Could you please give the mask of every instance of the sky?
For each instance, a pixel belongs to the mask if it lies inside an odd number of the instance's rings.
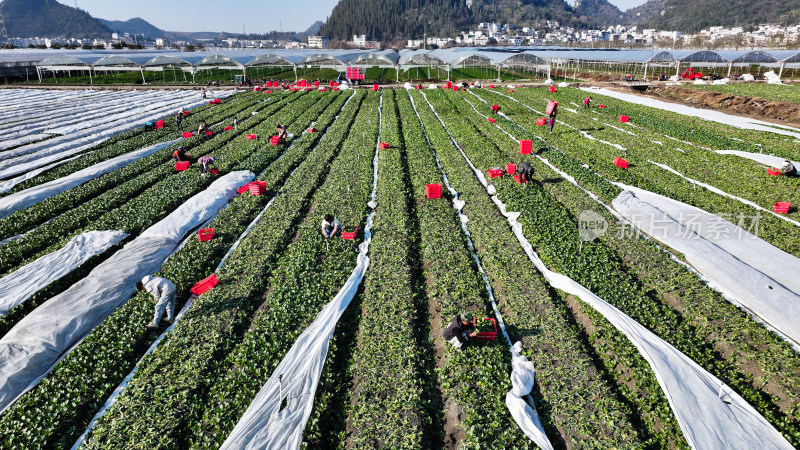
[[[57,0],[61,3],[82,9],[95,17],[110,20],[126,20],[136,17],[141,17],[162,30],[171,31],[207,31],[241,33],[243,28],[248,33],[263,33],[275,30],[290,31],[304,31],[317,20],[325,21],[338,0],[306,0],[301,4],[280,0],[168,0],[139,0],[135,1],[103,0]],[[623,11],[646,2],[646,0],[608,0]]]

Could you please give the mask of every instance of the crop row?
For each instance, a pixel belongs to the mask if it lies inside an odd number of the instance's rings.
[[[327,212],[334,212],[343,225],[362,227],[372,186],[372,164],[378,128],[377,94],[370,94],[344,142],[339,155],[333,162],[325,182],[315,194],[308,214],[292,243],[276,266],[282,269],[272,272],[265,297],[243,339],[221,364],[218,372],[208,375],[209,395],[201,413],[191,419],[188,427],[193,435],[187,438],[197,447],[216,448],[221,444],[300,334],[313,322],[319,312],[337,293],[355,267],[358,240],[351,241],[332,239],[326,242],[320,236],[319,225]]]
[[[570,445],[594,448],[628,446],[648,439],[646,432],[632,415],[632,405],[624,399],[605,368],[594,361],[599,355],[594,354],[584,334],[566,308],[567,300],[550,290],[520,249],[515,237],[505,226],[497,226],[506,220],[497,210],[457,149],[448,143],[449,137],[424,101],[420,97],[423,107],[417,107],[423,117],[429,137],[437,130],[442,143],[438,153],[450,181],[467,202],[470,228],[483,265],[492,282],[499,305],[510,326],[509,331],[514,340],[521,339],[525,345],[525,354],[536,364],[538,389],[532,394],[551,442],[563,441]],[[426,94],[447,125],[450,132],[462,148],[492,146],[482,141],[462,115],[434,94]]]
[[[621,169],[613,164],[613,158],[626,156],[621,150],[592,139],[576,139],[577,131],[564,131],[548,135],[540,127],[536,127],[529,111],[518,109],[508,117],[520,123],[531,133],[546,139],[566,154],[589,166],[605,178],[642,188],[689,204],[724,217],[735,223],[740,223],[743,228],[757,230],[759,237],[794,255],[800,255],[800,238],[796,226],[768,213],[760,212],[741,202],[714,193],[690,183],[678,176],[651,164],[646,160],[653,159],[671,165],[674,160],[677,167],[690,171],[693,164],[702,165],[706,168],[695,175],[702,181],[710,176],[705,173],[724,172],[720,167],[730,166],[737,168],[726,178],[716,178],[717,187],[726,191],[734,191],[758,201],[762,206],[771,208],[771,203],[780,198],[794,198],[792,182],[775,181],[748,162],[737,158],[724,160],[716,164],[705,165],[722,157],[704,150],[694,150],[667,152],[667,146],[657,146],[649,150],[644,150],[655,144],[640,136],[635,137],[608,128],[602,132],[609,134],[612,143],[621,142],[631,149],[627,156],[631,163],[628,169]],[[749,180],[735,175],[738,173],[750,173]],[[644,157],[637,156],[646,151],[652,152]],[[644,128],[637,128],[636,133],[644,133]],[[577,128],[588,127],[576,122]],[[775,188],[775,183],[781,184],[780,189]],[[503,102],[495,95],[493,100]],[[748,186],[741,189],[737,185]]]
[[[669,292],[655,292],[636,277],[636,271],[626,267],[621,256],[603,242],[580,243],[577,220],[563,208],[555,207],[559,201],[540,189],[515,189],[510,180],[498,183],[499,197],[515,210],[537,212],[519,217],[527,235],[547,264],[574,279],[624,311],[636,320],[663,337],[697,362],[736,389],[776,426],[787,435],[795,435],[797,424],[774,404],[770,404],[770,393],[753,387],[749,375],[742,373],[736,364],[728,362],[716,350],[715,344],[706,340],[706,332],[699,332],[682,314],[661,301],[659,297],[666,296]],[[624,343],[624,339],[614,337],[620,344],[611,346],[618,355],[632,354]],[[762,329],[762,336],[785,354],[788,346],[775,338],[769,339]],[[747,319],[730,304],[720,304],[739,317],[740,322]],[[651,377],[642,377],[641,385],[650,384],[654,392],[659,389]],[[644,369],[644,364],[636,363],[636,358],[629,356],[629,360]],[[501,134],[490,127],[486,134]],[[475,152],[476,163],[480,160],[480,153]],[[660,408],[653,404],[644,409]],[[636,369],[634,376],[643,372]],[[500,119],[499,124],[503,125],[507,122]],[[490,163],[487,158],[480,163]],[[514,153],[506,150],[506,156]],[[482,126],[487,122],[479,121]]]
[[[78,158],[55,167],[17,185],[9,193],[13,193],[57,179],[117,156],[167,140],[171,137],[177,137],[178,133],[172,117],[167,117],[163,128],[147,132],[141,127],[118,134],[87,150]],[[250,93],[243,93],[228,98],[222,105],[213,107],[208,105],[204,105],[192,110],[190,115],[186,117],[183,123],[183,128],[189,130],[196,129],[200,122],[205,121],[212,124],[221,119],[239,113],[260,101],[259,97]]]
[[[143,326],[152,316],[152,300],[147,294],[139,294],[120,308],[96,329],[39,384],[36,389],[27,394],[0,419],[4,431],[1,441],[8,445],[39,447],[44,446],[62,447],[70,445],[85,428],[89,420],[112,390],[132,368],[156,336]],[[181,307],[190,294],[189,289],[199,278],[212,271],[229,248],[269,200],[269,196],[256,196],[244,195],[237,198],[209,224],[215,231],[214,240],[205,242],[191,240],[165,264],[159,274],[173,281],[179,290],[177,307]],[[298,164],[308,155],[308,151],[320,138],[320,134],[307,134],[300,136],[278,161],[273,162],[264,174],[270,190],[275,190]],[[316,107],[309,109],[302,119],[289,127],[299,135],[309,121],[315,119],[322,128],[331,123],[346,100],[345,95],[337,97],[324,111]],[[281,145],[253,155],[271,155],[272,159],[284,150]]]
[[[268,290],[268,283],[286,246],[296,234],[296,227],[306,214],[312,195],[322,181],[348,132],[364,97],[360,91],[346,107],[339,118],[321,140],[318,146],[303,162],[286,182],[271,208],[266,210],[260,222],[237,248],[217,275],[221,283],[214,289],[198,298],[175,328],[152,354],[142,360],[137,374],[115,404],[98,424],[86,443],[87,447],[120,446],[131,448],[149,448],[160,442],[180,440],[189,432],[187,420],[194,420],[206,401],[210,379],[205,376],[216,374],[229,354],[241,340],[252,320],[254,312],[263,302],[263,294]]]
[[[102,215],[93,221],[89,218],[79,216],[85,209],[77,208],[74,217],[83,222],[88,222],[83,230],[72,231],[68,228],[55,229],[62,233],[50,238],[54,240],[40,255],[60,247],[74,235],[87,230],[110,230],[121,229],[134,236],[162,218],[188,198],[205,188],[213,181],[213,177],[200,176],[196,168],[176,174],[171,162],[162,165],[167,172],[162,180],[156,182],[138,195],[128,199],[115,208],[99,208]],[[217,164],[222,174],[244,163],[244,168],[258,173],[269,163],[259,156],[255,144],[239,142],[219,148],[208,145],[205,151],[215,151],[215,156],[221,161]],[[24,303],[18,306],[0,321],[3,333],[29,312],[52,295],[68,287],[73,277],[69,277],[51,283],[47,288],[33,296]],[[82,273],[99,263],[99,258],[95,258],[79,267]],[[303,110],[286,111],[286,120],[290,121]],[[39,233],[42,227],[27,235],[42,239],[46,237]],[[16,240],[6,245],[15,251],[20,251]],[[59,219],[45,225],[51,230],[60,223]],[[305,103],[312,104],[318,99],[307,97]],[[260,125],[265,132],[272,127],[265,123]],[[10,260],[18,255],[8,251]],[[30,257],[28,262],[36,258]]]
[[[6,238],[24,232],[61,214],[73,210],[80,205],[108,192],[118,189],[120,185],[148,174],[153,171],[170,169],[165,163],[170,160],[174,147],[169,147],[120,169],[62,193],[50,197],[39,203],[0,220],[0,237]],[[201,139],[195,138],[180,142],[188,152],[192,154],[194,148],[205,142]],[[127,152],[144,148],[136,141],[129,146],[126,141],[114,147],[123,146]],[[218,142],[224,142],[233,138],[234,132],[227,135],[218,137],[206,145],[212,145]],[[213,120],[222,120],[227,116],[221,111],[220,114],[212,116]],[[246,101],[246,112],[256,108],[253,103]],[[254,119],[249,122],[254,124]],[[69,174],[66,172],[59,175]]]

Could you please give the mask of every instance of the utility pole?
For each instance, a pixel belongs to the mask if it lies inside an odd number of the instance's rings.
[[[8,36],[4,20],[1,11],[0,14],[0,49],[6,48],[10,48],[11,44],[10,39]]]

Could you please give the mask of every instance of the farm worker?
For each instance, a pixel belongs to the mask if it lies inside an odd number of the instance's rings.
[[[527,162],[520,162],[517,166],[516,171],[519,176],[519,182],[522,183],[532,181],[533,177],[533,173],[534,171],[532,166]]]
[[[500,110],[500,106],[498,105],[491,105],[492,113],[496,115],[499,111]]]
[[[201,94],[203,99],[206,99],[207,98],[206,94],[206,90],[205,88],[201,88]]]
[[[558,102],[551,101],[550,105],[548,105],[548,109],[550,109],[548,122],[550,135],[552,133],[555,122],[558,110],[557,111],[558,103]]]
[[[783,175],[788,176],[797,176],[797,170],[793,164],[788,160],[785,160],[783,166],[781,167],[781,171]]]
[[[463,314],[455,316],[446,327],[443,333],[444,339],[454,346],[460,352],[462,345],[468,341],[470,337],[474,337],[478,334],[473,323],[473,317],[471,313],[467,312]]]
[[[285,125],[279,124],[277,127],[278,135],[280,142],[284,142],[288,135],[288,133],[287,129]]]
[[[145,132],[154,130],[154,123],[152,122],[146,122],[145,125],[144,130],[147,131]]]
[[[179,146],[172,156],[174,157],[177,162],[190,161],[192,157],[192,155],[188,154],[187,156],[185,149],[181,146]]]
[[[321,231],[324,238],[328,238],[342,234],[339,222],[337,218],[330,214],[326,214],[321,224]]]
[[[212,156],[207,155],[199,158],[197,162],[201,167],[201,172],[203,173],[207,173],[214,164],[216,159]]]
[[[174,321],[174,313],[176,289],[173,283],[164,278],[152,276],[145,276],[136,285],[138,290],[144,290],[153,295],[156,302],[155,307],[155,313],[152,322],[147,325],[147,327],[153,329],[157,328],[165,311],[167,312],[167,322],[171,325]]]
[[[588,109],[590,106],[591,101],[591,97],[588,97],[583,100],[584,109]]]
[[[238,118],[234,118],[233,121],[233,125],[236,130],[238,130],[238,125],[239,123]]]
[[[203,122],[199,125],[198,130],[198,135],[202,135],[206,130],[207,132],[207,127],[206,122]]]
[[[175,120],[177,128],[180,131],[182,131],[183,113],[179,113],[175,116]]]

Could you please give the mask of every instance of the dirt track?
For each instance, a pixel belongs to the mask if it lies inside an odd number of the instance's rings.
[[[663,100],[672,101],[693,106],[753,117],[761,120],[781,122],[800,123],[800,105],[793,103],[766,100],[761,98],[745,97],[680,87],[676,86],[651,86],[646,92],[646,94]]]

